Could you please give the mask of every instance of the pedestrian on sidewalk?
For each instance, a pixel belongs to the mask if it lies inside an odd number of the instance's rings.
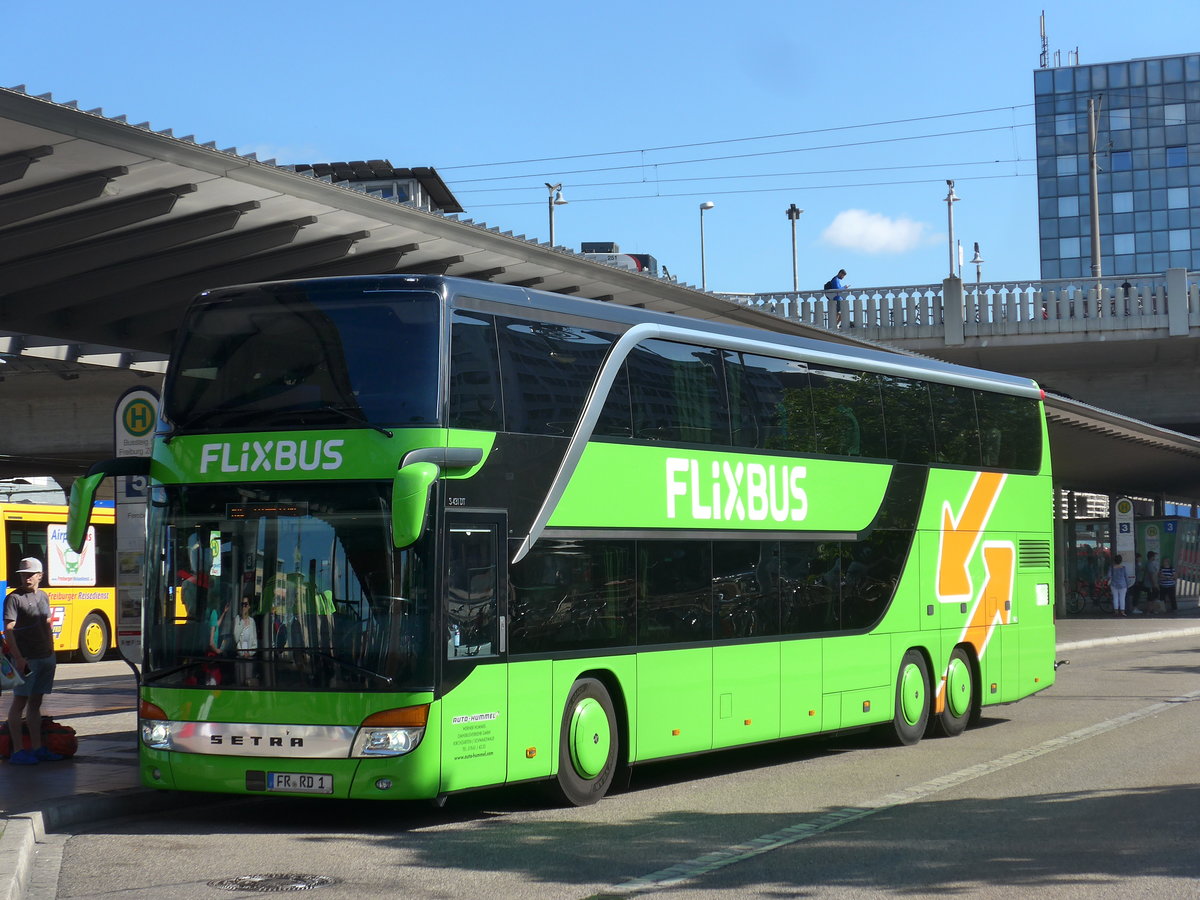
[[[1156,551],[1148,551],[1145,575],[1145,583],[1147,590],[1147,601],[1146,608],[1148,614],[1164,611],[1160,596],[1159,581],[1160,564]]]
[[[1113,561],[1109,574],[1109,582],[1113,600],[1114,616],[1126,617],[1125,604],[1129,583],[1128,573],[1122,562],[1122,556],[1118,554],[1113,557]]]
[[[1158,573],[1158,581],[1160,593],[1160,598],[1164,601],[1167,611],[1172,614],[1178,613],[1176,590],[1176,575],[1171,558],[1164,558]]]
[[[15,765],[32,765],[40,762],[62,760],[63,756],[42,746],[41,709],[43,697],[52,690],[56,665],[48,594],[40,589],[43,567],[39,559],[30,557],[21,560],[17,573],[20,586],[6,596],[3,608],[4,627],[14,665],[24,677],[24,682],[15,688],[7,717],[7,723],[13,751],[8,762]],[[22,748],[22,719],[23,715],[30,740],[30,749]]]
[[[1141,553],[1135,553],[1135,558],[1133,579],[1127,593],[1127,608],[1130,613],[1137,614],[1142,614],[1146,611],[1141,608],[1140,597],[1148,591],[1145,584],[1145,563]]]

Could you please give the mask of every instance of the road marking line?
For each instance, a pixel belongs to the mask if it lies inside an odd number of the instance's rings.
[[[631,896],[680,885],[708,873],[781,848],[877,813],[915,802],[971,781],[1097,736],[1170,709],[1176,705],[1200,699],[1200,690],[1160,702],[1009,754],[987,763],[981,763],[882,797],[859,806],[833,810],[810,821],[797,824],[721,850],[715,851],[620,884],[610,886],[591,896],[588,900]]]

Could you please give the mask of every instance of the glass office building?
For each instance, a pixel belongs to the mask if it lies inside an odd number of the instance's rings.
[[[1200,53],[1093,65],[1080,65],[1034,70],[1041,274],[1043,279],[1084,277],[1091,274],[1088,99],[1097,99],[1097,153],[1102,275],[1153,275],[1175,267],[1200,270]]]

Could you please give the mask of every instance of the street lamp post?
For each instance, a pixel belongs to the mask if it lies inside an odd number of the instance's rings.
[[[793,275],[793,293],[798,293],[798,274],[797,259],[796,236],[796,223],[804,210],[798,208],[793,202],[785,212],[785,213],[791,224],[792,261]]]
[[[551,247],[555,246],[555,217],[554,212],[555,206],[561,205],[565,205],[569,202],[562,197],[562,183],[550,184],[552,183],[544,183],[549,192],[548,203],[549,229],[549,243]]]
[[[979,291],[981,280],[981,267],[985,260],[981,257],[979,243],[974,241],[974,255],[970,263],[976,266],[976,276],[977,296]]]
[[[702,281],[702,290],[706,290],[705,242],[704,227],[704,211],[714,208],[715,204],[711,201],[704,201],[699,205],[700,213],[700,246]]]
[[[960,198],[956,197],[954,193],[954,180],[946,180],[949,190],[945,201],[948,207],[949,247],[949,261],[950,269],[949,274],[952,279],[956,274],[955,263],[955,248],[954,225],[953,202],[957,202]]]

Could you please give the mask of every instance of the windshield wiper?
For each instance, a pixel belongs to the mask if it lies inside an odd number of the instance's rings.
[[[216,427],[216,422],[222,418],[230,420],[222,424],[226,427],[242,422],[247,424],[256,419],[260,423],[269,418],[281,415],[290,416],[303,416],[315,413],[332,413],[348,421],[369,427],[389,438],[395,437],[393,432],[348,409],[327,403],[316,406],[298,404],[284,405],[265,408],[250,406],[243,407],[226,403],[195,416],[176,426],[164,439],[168,444],[175,436],[188,430],[202,421],[207,428]]]
[[[338,407],[331,404],[324,404],[311,410],[317,412],[332,412],[350,421],[367,426],[390,438],[394,436],[393,432],[344,407]]]

